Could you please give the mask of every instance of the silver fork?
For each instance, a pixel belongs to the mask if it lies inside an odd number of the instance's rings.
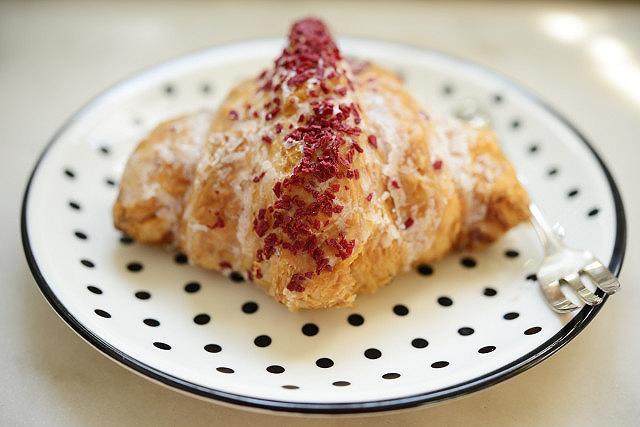
[[[544,258],[536,276],[539,284],[549,304],[555,312],[562,313],[570,312],[582,307],[569,299],[561,289],[565,286],[573,290],[580,300],[586,304],[594,306],[600,304],[604,299],[586,286],[584,280],[588,280],[598,289],[609,295],[613,294],[621,287],[618,279],[591,252],[572,249],[563,244],[559,234],[548,224],[541,211],[534,203],[530,203],[529,210],[532,223],[544,250]],[[460,103],[454,112],[455,116],[477,128],[485,127],[490,125],[490,117],[480,106],[476,100],[468,98]]]
[[[618,279],[590,251],[575,250],[564,245],[544,217],[541,211],[535,204],[531,203],[529,207],[532,223],[544,250],[544,257],[537,274],[537,280],[548,302],[556,312],[566,313],[577,309],[581,307],[568,299],[561,288],[568,285],[584,303],[592,306],[600,304],[604,299],[586,286],[584,280],[589,280],[595,287],[610,295],[614,294],[620,287]]]

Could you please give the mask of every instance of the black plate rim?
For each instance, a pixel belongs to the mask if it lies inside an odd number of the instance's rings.
[[[28,196],[33,179],[39,166],[61,134],[95,104],[113,90],[135,78],[139,78],[151,70],[169,63],[185,60],[223,47],[230,48],[250,43],[280,40],[263,38],[222,44],[188,54],[142,70],[108,88],[83,106],[66,121],[50,140],[36,162],[26,186],[23,198],[21,214],[21,234],[24,252],[30,269],[42,294],[59,316],[82,338],[105,355],[135,372],[179,391],[231,405],[269,411],[308,414],[351,414],[395,411],[440,402],[472,393],[499,383],[525,371],[545,360],[566,345],[586,327],[604,305],[583,307],[559,332],[530,352],[502,367],[478,377],[449,387],[409,396],[381,400],[357,402],[325,403],[297,402],[266,399],[231,393],[199,385],[179,378],[148,365],[119,350],[88,329],[69,312],[57,297],[42,275],[31,249],[27,227]],[[506,86],[524,96],[557,118],[584,143],[598,162],[608,182],[616,211],[616,234],[609,269],[618,277],[622,266],[626,249],[626,218],[621,195],[611,173],[600,156],[586,137],[566,118],[527,89],[487,67],[436,50],[372,38],[349,38],[343,40],[380,43],[434,55],[451,62],[492,76]]]

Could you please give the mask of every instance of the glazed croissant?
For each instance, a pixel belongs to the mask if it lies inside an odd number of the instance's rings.
[[[127,163],[113,213],[116,227],[141,242],[177,246],[192,262],[203,267],[228,273],[237,270],[291,310],[350,306],[359,293],[375,291],[412,266],[436,260],[455,249],[469,249],[493,242],[510,228],[528,218],[528,197],[490,130],[476,130],[456,120],[424,111],[391,72],[370,63],[345,60],[323,22],[306,18],[293,24],[287,46],[271,68],[234,88],[216,112],[203,111],[161,123],[136,149]]]

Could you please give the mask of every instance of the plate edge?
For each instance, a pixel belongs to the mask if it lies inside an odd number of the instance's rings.
[[[585,328],[600,310],[608,298],[605,294],[603,304],[596,306],[586,306],[555,335],[530,352],[502,367],[476,378],[448,387],[415,395],[381,400],[350,403],[305,403],[255,398],[205,387],[178,378],[145,364],[114,347],[89,330],[70,313],[58,299],[44,278],[32,253],[27,230],[27,209],[30,188],[39,166],[52,146],[63,132],[92,106],[117,87],[158,67],[171,62],[197,56],[219,48],[270,40],[283,40],[279,38],[262,38],[221,44],[187,54],[140,70],[106,89],[86,103],[67,120],[53,135],[38,158],[29,177],[23,196],[20,223],[23,248],[28,265],[43,296],[70,328],[95,348],[124,366],[167,386],[189,393],[241,407],[245,406],[268,411],[308,414],[354,414],[393,411],[440,402],[456,397],[461,397],[499,383],[527,370],[545,360],[563,347]],[[410,44],[370,38],[344,37],[349,40],[375,42],[430,53],[449,61],[487,74],[501,82],[536,104],[558,119],[584,143],[594,156],[604,173],[610,188],[616,213],[616,235],[609,268],[617,277],[620,273],[626,249],[626,220],[623,202],[620,193],[613,177],[603,160],[585,136],[566,118],[528,89],[523,88],[520,83],[515,83],[501,74],[482,65],[432,49],[415,46]]]

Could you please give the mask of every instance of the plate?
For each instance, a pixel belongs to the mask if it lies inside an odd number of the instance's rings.
[[[159,65],[116,85],[86,105],[57,132],[37,163],[26,190],[22,215],[22,234],[26,256],[41,291],[59,315],[84,339],[114,360],[151,379],[193,395],[247,408],[304,413],[361,413],[401,409],[457,397],[500,382],[531,367],[553,354],[581,331],[603,307],[585,307],[573,315],[556,315],[545,303],[533,276],[541,260],[541,249],[530,225],[520,225],[483,252],[454,254],[443,261],[397,277],[392,284],[373,295],[359,297],[354,308],[291,313],[235,274],[228,277],[191,266],[184,255],[137,244],[112,227],[111,210],[124,164],[139,139],[162,120],[184,112],[218,105],[232,85],[266,67],[283,47],[283,39],[267,39],[216,47]],[[373,60],[398,71],[416,98],[436,110],[450,112],[467,98],[478,99],[489,114],[502,143],[534,200],[543,208],[550,220],[564,224],[568,245],[589,249],[618,274],[625,250],[625,220],[621,199],[612,177],[589,143],[573,126],[545,104],[494,73],[440,53],[379,41],[341,38],[343,53]]]

